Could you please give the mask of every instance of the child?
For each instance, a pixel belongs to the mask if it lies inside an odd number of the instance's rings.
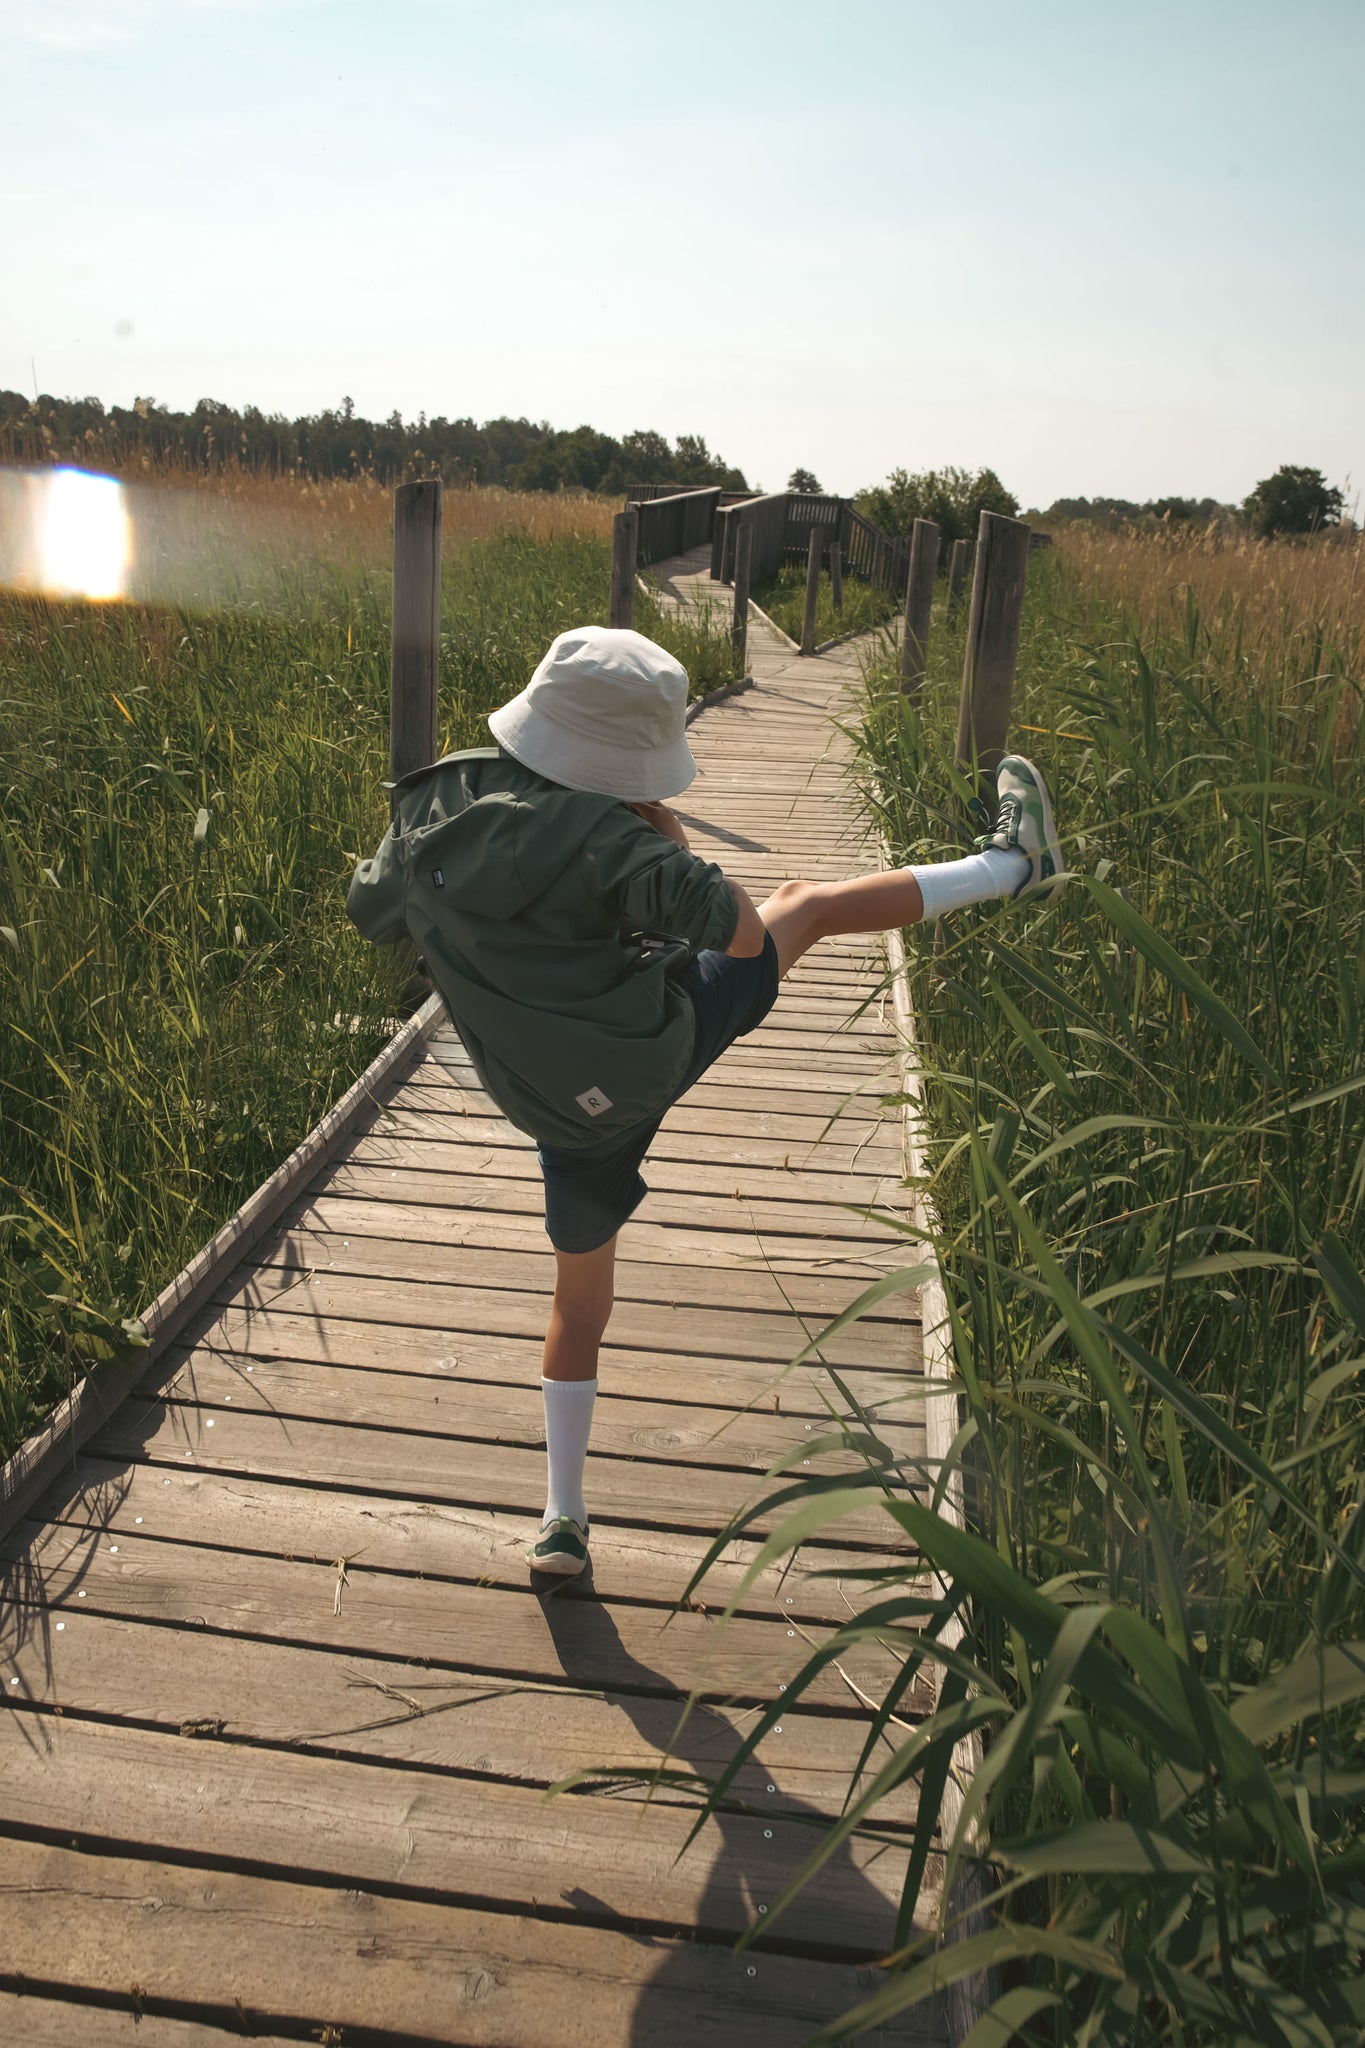
[[[682,793],[697,772],[685,735],[687,675],[668,652],[634,631],[587,627],[560,634],[523,692],[488,718],[499,747],[458,753],[401,778],[392,826],[375,857],[356,868],[346,908],[362,932],[378,944],[409,934],[440,991],[481,1082],[509,1120],[537,1140],[557,1272],[542,1365],[549,1489],[540,1537],[526,1555],[536,1571],[574,1576],[588,1563],[589,1521],[581,1487],[597,1384],[598,1351],[612,1309],[616,1235],[647,1192],[639,1167],[666,1111],[737,1037],[755,1029],[773,1005],[781,979],[819,938],[908,926],[971,903],[1059,889],[1064,876],[1047,791],[1036,768],[1016,755],[1000,762],[998,826],[968,858],[824,883],[786,881],[760,907],[716,866],[694,855],[666,799]]]

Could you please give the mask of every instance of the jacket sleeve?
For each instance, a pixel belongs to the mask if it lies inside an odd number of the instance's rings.
[[[666,935],[683,940],[695,951],[729,946],[738,922],[738,903],[721,869],[660,835],[654,828],[632,814],[627,821],[613,820],[611,828],[594,834],[584,845],[582,861],[584,884],[616,916],[623,931]]]
[[[404,935],[405,875],[397,844],[391,831],[386,833],[374,858],[360,862],[354,871],[346,903],[347,914],[365,938],[378,945],[393,943]]]

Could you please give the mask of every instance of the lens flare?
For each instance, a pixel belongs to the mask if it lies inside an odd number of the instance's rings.
[[[75,469],[57,469],[45,481],[40,548],[40,582],[47,593],[102,601],[124,596],[132,554],[131,523],[125,510],[123,487],[117,479],[89,474]]]
[[[106,601],[126,596],[133,560],[133,527],[123,485],[115,478],[65,468],[39,471],[0,470],[0,585],[62,597]]]

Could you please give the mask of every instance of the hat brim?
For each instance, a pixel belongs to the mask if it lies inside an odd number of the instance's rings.
[[[503,749],[530,770],[565,787],[632,802],[660,801],[682,793],[696,778],[697,765],[685,737],[661,749],[620,748],[564,730],[535,706],[525,690],[488,716],[488,726]]]

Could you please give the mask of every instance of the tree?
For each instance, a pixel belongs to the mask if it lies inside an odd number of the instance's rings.
[[[1241,508],[1256,533],[1264,537],[1314,532],[1339,523],[1344,499],[1340,489],[1328,486],[1322,471],[1305,466],[1283,465],[1270,477],[1259,481]]]
[[[902,466],[892,471],[885,485],[867,489],[854,496],[855,510],[891,536],[908,536],[917,517],[932,520],[939,526],[943,547],[958,539],[974,540],[982,510],[1014,517],[1019,511],[1018,500],[1005,488],[994,471],[986,467],[974,473],[954,467],[911,475]]]
[[[822,487],[813,472],[806,468],[798,466],[790,475],[787,487],[789,491],[801,494],[822,494]]]

